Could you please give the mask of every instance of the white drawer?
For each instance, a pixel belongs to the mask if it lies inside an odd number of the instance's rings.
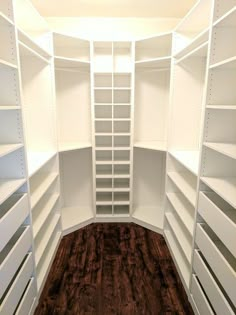
[[[29,226],[25,226],[19,228],[17,232],[9,242],[0,254],[0,284],[1,282],[0,291],[0,297],[1,297],[9,284],[12,278],[16,272],[30,248],[32,239]]]
[[[216,313],[216,314],[223,315],[235,315],[234,311],[233,311],[225,297],[214,279],[212,275],[208,269],[200,255],[199,251],[195,250],[194,254],[193,267],[204,289],[204,290]]]
[[[226,292],[234,304],[236,305],[236,260],[222,244],[222,243],[216,240],[210,238],[211,234],[208,235],[207,230],[205,230],[203,224],[197,224],[196,237],[196,243],[203,254],[206,260],[224,288]],[[232,261],[231,265],[228,261]],[[221,253],[220,248],[224,254]]]
[[[36,282],[34,278],[31,278],[29,283],[24,294],[15,314],[16,315],[26,315],[30,313],[31,308],[33,304],[37,293],[36,288]]]
[[[210,192],[205,192],[207,193],[200,192],[199,198],[199,202],[198,211],[203,218],[230,251],[236,258],[235,234],[236,236],[236,211],[230,206],[221,199],[217,194]]]
[[[29,213],[27,195],[25,194],[16,194],[14,195],[13,195],[3,203],[0,207],[0,237],[1,241],[0,246],[0,251],[3,251],[2,250],[20,226],[24,221]]]
[[[9,315],[13,314],[28,283],[32,275],[33,271],[33,262],[32,253],[29,253],[22,266],[20,270],[17,274],[1,305],[0,308],[0,314],[3,315]]]
[[[207,299],[203,291],[202,290],[200,285],[197,279],[196,275],[193,275],[192,280],[191,291],[192,297],[199,312],[199,314],[204,315],[213,315],[215,314],[207,300]]]

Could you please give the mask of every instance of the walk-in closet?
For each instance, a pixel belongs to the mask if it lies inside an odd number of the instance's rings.
[[[236,315],[236,0],[221,0],[139,1],[102,1],[99,6],[95,0],[79,1],[0,0],[0,261],[0,315],[20,315],[49,314],[44,297],[50,281],[53,289],[59,282],[50,274],[59,268],[58,256],[65,252],[69,264],[84,263],[84,252],[93,245],[97,256],[100,252],[95,249],[96,238],[115,238],[119,229],[122,242],[104,252],[114,266],[118,282],[124,276],[113,258],[115,248],[120,256],[123,250],[131,263],[137,249],[132,242],[139,242],[141,252],[146,233],[152,233],[146,249],[152,259],[147,263],[153,276],[154,286],[156,282],[155,255],[160,265],[167,261],[167,250],[186,300],[195,315]],[[117,311],[69,311],[54,314],[87,315],[153,315],[170,313],[162,311],[155,313],[156,304],[145,310],[138,310],[138,297],[133,297],[137,306]],[[70,243],[81,230],[78,253],[70,249]],[[164,252],[148,248],[159,242],[166,245]],[[121,243],[129,238],[126,227],[130,227],[130,245]],[[106,266],[99,275],[110,272]],[[124,286],[124,295],[131,299]],[[90,262],[87,268],[97,268]],[[45,312],[37,313],[40,306]],[[62,249],[63,243],[70,252]],[[164,268],[159,273],[168,274]],[[101,226],[105,234],[101,236]],[[186,315],[190,314],[186,306]]]

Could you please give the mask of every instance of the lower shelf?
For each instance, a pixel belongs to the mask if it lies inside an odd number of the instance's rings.
[[[133,213],[132,215],[134,222],[142,225],[153,230],[157,231],[162,233],[164,220],[164,216],[163,209],[160,207],[141,206],[135,208]]]
[[[63,233],[64,235],[72,232],[92,222],[93,222],[94,215],[93,212],[92,207],[66,207],[61,209],[62,219],[62,227]]]

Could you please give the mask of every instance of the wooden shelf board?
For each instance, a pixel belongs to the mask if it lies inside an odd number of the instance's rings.
[[[187,238],[181,227],[173,214],[169,212],[165,214],[167,220],[172,230],[172,231],[175,235],[176,239],[177,239],[182,250],[190,266],[191,261],[192,249],[192,244]]]
[[[0,144],[0,157],[4,157],[3,156],[13,152],[23,147],[23,144]]]
[[[64,152],[78,150],[83,149],[90,148],[92,147],[92,143],[88,142],[76,142],[72,143],[59,143],[59,152]]]
[[[191,205],[186,202],[181,193],[167,193],[167,197],[169,201],[175,210],[180,219],[185,227],[188,231],[193,238],[194,226],[194,209]]]
[[[1,204],[8,198],[18,189],[26,182],[26,179],[0,179],[0,204]]]
[[[186,172],[176,173],[178,172],[168,172],[167,175],[183,194],[192,205],[193,206],[195,207],[196,199],[196,190],[193,188],[194,184],[192,181],[192,179],[188,173]]]
[[[73,230],[74,231],[92,222],[94,217],[92,206],[90,207],[84,206],[81,206],[77,207],[65,207],[61,209],[62,219],[62,226],[63,234],[69,232]]]
[[[214,191],[233,207],[236,208],[236,177],[223,177],[219,178],[215,177],[201,177],[201,180]]]
[[[37,152],[29,151],[27,154],[28,167],[29,177],[33,176],[37,171],[45,165],[48,161],[54,157],[57,153],[52,151],[46,152]]]
[[[199,164],[200,152],[196,150],[194,151],[176,150],[170,150],[169,152],[171,155],[173,157],[179,162],[187,169],[196,176],[198,174]]]
[[[220,143],[208,142],[204,142],[204,146],[212,149],[229,157],[236,159],[236,144],[232,143]]]
[[[167,143],[162,141],[153,141],[147,142],[143,141],[145,142],[136,142],[134,143],[134,147],[139,148],[153,150],[166,152],[167,150]]]

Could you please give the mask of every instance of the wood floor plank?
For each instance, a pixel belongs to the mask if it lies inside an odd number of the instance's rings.
[[[160,235],[137,225],[128,223],[98,223],[90,225],[63,238],[60,245],[36,310],[35,315],[175,315],[194,315],[172,260],[164,238]]]

